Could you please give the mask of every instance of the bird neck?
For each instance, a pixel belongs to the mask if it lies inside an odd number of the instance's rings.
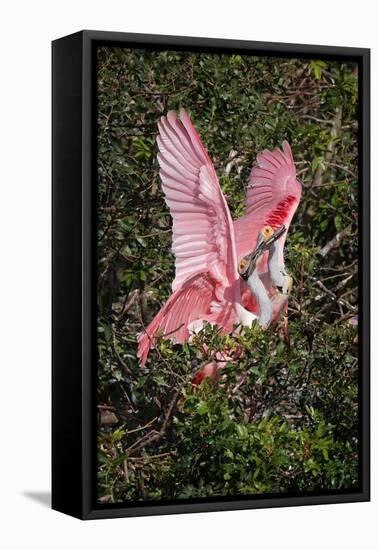
[[[280,237],[270,248],[268,262],[268,267],[273,285],[276,286],[281,286],[283,282],[284,261],[283,250],[283,241]]]
[[[284,257],[283,253],[284,245],[284,240],[279,238],[270,248],[269,256],[268,261],[268,268],[272,284],[281,293],[285,294],[289,294],[291,290],[292,286],[292,278],[287,274],[284,263]]]
[[[256,298],[259,308],[260,312],[258,317],[258,321],[260,325],[265,327],[268,326],[271,321],[272,315],[272,305],[271,301],[263,284],[259,276],[258,269],[257,265],[248,279],[247,283],[251,291]]]

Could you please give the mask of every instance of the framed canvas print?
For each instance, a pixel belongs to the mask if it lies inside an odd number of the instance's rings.
[[[369,50],[362,49],[84,31],[53,41],[53,508],[83,519],[360,501],[369,500]]]

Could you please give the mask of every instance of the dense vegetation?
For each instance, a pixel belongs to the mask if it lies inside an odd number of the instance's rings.
[[[324,490],[356,487],[358,482],[357,328],[353,321],[357,312],[357,67],[347,63],[256,57],[100,48],[98,62],[98,446],[98,497],[100,502],[165,499]],[[289,304],[289,343],[284,342],[280,330],[263,332],[257,327],[225,336],[208,325],[190,345],[176,346],[163,339],[151,353],[143,370],[136,359],[136,335],[148,324],[170,294],[175,265],[171,253],[171,220],[161,192],[156,157],[157,120],[170,109],[178,111],[181,106],[189,113],[213,161],[234,218],[242,214],[248,174],[260,149],[277,147],[286,138],[291,144],[304,194],[287,239],[286,264],[295,281]],[[195,390],[190,383],[194,374],[216,349],[240,357],[227,365],[218,383],[206,380]]]

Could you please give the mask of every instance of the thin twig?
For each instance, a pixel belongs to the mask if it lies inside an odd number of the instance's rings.
[[[332,250],[340,246],[340,245],[342,241],[345,237],[350,236],[352,229],[351,225],[349,225],[349,226],[343,229],[343,230],[336,234],[334,238],[330,241],[321,249],[319,253],[323,257],[327,256]]]

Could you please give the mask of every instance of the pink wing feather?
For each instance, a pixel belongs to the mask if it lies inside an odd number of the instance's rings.
[[[209,273],[200,273],[191,278],[172,294],[163,307],[154,318],[144,332],[140,333],[138,340],[138,356],[140,360],[141,366],[144,366],[148,354],[151,347],[154,347],[156,338],[158,335],[171,339],[177,343],[182,343],[188,340],[190,336],[188,324],[201,318],[203,321],[208,315],[211,319],[211,312],[210,310],[212,301],[216,299],[215,292],[216,284]]]
[[[229,331],[237,320],[234,304],[236,295],[239,291],[234,229],[229,210],[221,189],[212,163],[186,112],[181,110],[179,120],[172,111],[161,119],[157,141],[159,150],[158,159],[163,190],[173,221],[173,237],[172,250],[175,255],[176,276],[172,286],[173,294],[138,339],[138,356],[143,367],[150,349],[155,345],[155,336],[163,335],[181,344],[190,338],[189,324],[195,321],[208,321],[219,325]]]
[[[163,191],[173,219],[173,237],[172,250],[176,258],[175,264],[176,274],[172,287],[175,292],[188,278],[201,271],[209,270],[222,287],[229,287],[238,277],[234,231],[230,213],[217,179],[213,165],[194,128],[186,112],[181,110],[179,120],[172,111],[161,119],[157,141],[159,149],[158,158]]]
[[[252,169],[249,181],[246,200],[246,212],[248,215],[254,212],[271,209],[287,197],[289,184],[296,179],[296,172],[291,149],[286,140],[283,144],[283,152],[278,148],[272,152],[265,150],[257,156],[257,165]]]
[[[301,191],[301,185],[296,179],[296,171],[290,146],[285,140],[282,151],[278,148],[271,152],[266,150],[257,155],[257,165],[252,169],[249,180],[246,199],[246,215],[238,219],[234,223],[237,253],[238,260],[250,253],[253,249],[259,232],[264,225],[270,225],[275,229],[284,223],[288,227],[300,201]],[[266,270],[266,261],[261,261],[261,269]],[[284,244],[287,232],[281,238]]]

